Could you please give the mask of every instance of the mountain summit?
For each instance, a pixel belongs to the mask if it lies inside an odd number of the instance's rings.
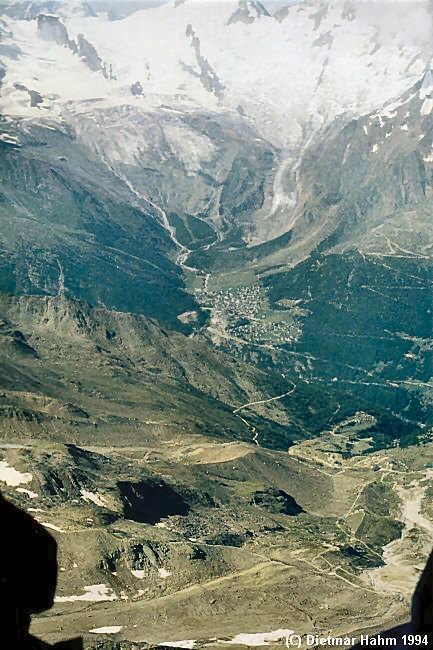
[[[190,0],[182,3],[174,2],[137,12],[123,20],[109,21],[105,13],[96,16],[89,10],[65,11],[63,4],[41,3],[39,12],[55,15],[61,20],[70,40],[76,42],[80,33],[101,63],[86,70],[86,58],[56,42],[48,45],[37,28],[35,3],[14,11],[5,8],[2,19],[5,28],[1,58],[5,70],[0,107],[5,114],[32,117],[37,115],[15,84],[37,91],[44,101],[37,110],[45,115],[63,115],[66,105],[75,104],[75,110],[86,110],[89,100],[104,108],[128,104],[146,107],[170,103],[174,106],[203,107],[206,111],[241,110],[263,135],[279,146],[297,146],[337,116],[349,112],[354,115],[370,111],[402,93],[422,72],[432,53],[432,23],[428,3],[421,0],[413,4],[409,20],[404,3],[395,3],[392,10],[370,11],[368,3],[360,3],[355,7],[342,1],[301,3],[288,7],[284,18],[277,20],[259,2],[231,0],[213,2]],[[130,93],[132,84],[140,84],[143,90],[139,95]],[[215,86],[225,90],[215,94]]]

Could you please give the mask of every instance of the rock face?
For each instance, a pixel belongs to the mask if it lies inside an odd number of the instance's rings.
[[[156,208],[138,200],[124,183],[100,163],[91,162],[93,156],[79,145],[70,131],[61,132],[47,128],[37,128],[16,156],[6,150],[1,163],[3,171],[1,187],[2,199],[0,210],[5,227],[2,232],[2,272],[0,281],[1,289],[18,293],[66,293],[125,310],[142,311],[163,321],[161,295],[171,295],[170,302],[165,302],[168,319],[175,327],[183,327],[176,315],[197,309],[194,299],[185,292],[179,270],[171,258],[175,253],[174,243],[160,222]],[[19,215],[22,209],[31,211],[34,217],[32,232],[21,223]],[[134,293],[124,293],[123,287],[126,275],[137,285]],[[20,179],[24,173],[27,178],[27,189],[23,189]],[[46,223],[50,223],[50,237],[46,233]],[[20,265],[23,259],[31,275]],[[93,274],[94,282],[88,283],[89,273]]]
[[[228,25],[234,24],[238,22],[246,24],[254,23],[255,20],[263,16],[270,17],[270,14],[260,2],[256,2],[249,0],[240,0],[238,9],[230,17],[228,21]]]
[[[163,483],[157,484],[144,482],[135,484],[120,482],[119,487],[122,500],[124,504],[124,514],[125,518],[141,523],[155,524],[161,522],[161,520],[169,516],[186,516],[189,512],[190,508],[184,499],[174,490],[169,486]]]
[[[131,93],[135,96],[141,96],[143,93],[143,87],[141,83],[139,82],[135,82],[135,83],[131,85]]]
[[[197,36],[191,24],[187,24],[185,35],[190,41],[191,48],[193,49],[195,56],[195,67],[183,63],[183,69],[192,76],[199,79],[204,88],[218,98],[222,98],[224,87],[217,74],[208,61],[202,54],[200,40]]]
[[[103,64],[96,50],[92,44],[88,42],[82,34],[78,34],[77,39],[77,52],[80,57],[92,71],[97,72],[102,71],[105,77],[107,73]]]
[[[39,34],[42,39],[49,41],[53,41],[58,45],[70,49],[73,53],[77,53],[77,47],[74,41],[69,39],[68,30],[58,17],[49,15],[39,14],[37,22]]]
[[[32,107],[36,107],[43,103],[44,102],[44,98],[37,92],[32,90],[30,90],[25,86],[22,84],[16,83],[15,88],[24,92],[27,93],[30,99],[30,106]]]
[[[69,38],[67,29],[60,19],[55,16],[40,14],[38,17],[38,29],[40,37],[45,40],[54,42],[62,47],[69,49],[73,54],[77,54],[85,65],[93,72],[101,72],[106,79],[111,78],[111,74],[108,73],[105,65],[99,56],[97,51],[93,45],[85,38],[83,34],[78,34],[76,41]]]
[[[295,499],[281,490],[274,489],[270,489],[264,492],[257,492],[253,495],[252,502],[255,505],[269,512],[276,514],[280,513],[293,517],[305,512],[301,506],[297,503]]]

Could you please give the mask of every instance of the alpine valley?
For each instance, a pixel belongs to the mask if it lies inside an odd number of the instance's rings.
[[[40,1],[0,2],[0,487],[3,494],[46,526],[59,543],[59,576],[55,607],[33,619],[32,632],[49,643],[81,635],[86,649],[281,647],[289,633],[356,637],[408,621],[412,592],[432,546],[433,512],[433,4],[426,0],[209,0]]]

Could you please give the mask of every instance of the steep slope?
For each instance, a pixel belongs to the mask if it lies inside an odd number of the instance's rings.
[[[401,255],[424,258],[430,257],[430,224],[427,216],[432,197],[433,99],[432,71],[429,65],[420,80],[401,97],[371,113],[343,124],[336,123],[325,135],[320,146],[312,146],[303,158],[298,175],[299,202],[293,216],[293,247],[307,253],[321,242],[321,249],[339,252],[355,247],[367,253],[395,256]]]
[[[430,261],[421,258],[365,255],[353,251],[344,254],[314,255],[291,271],[266,278],[264,284],[268,287],[271,304],[277,311],[286,302],[305,310],[301,319],[301,333],[297,341],[281,346],[289,356],[283,355],[283,366],[296,360],[301,375],[329,385],[344,387],[352,392],[355,400],[361,396],[371,404],[385,405],[406,421],[418,422],[424,428],[432,424],[431,413],[433,362],[433,267]]]
[[[415,83],[401,96],[370,113],[356,118],[347,115],[336,120],[313,142],[303,152],[295,172],[296,181],[291,207],[284,210],[286,233],[262,244],[236,250],[229,250],[223,264],[216,251],[224,249],[224,242],[209,250],[200,250],[190,258],[191,263],[208,270],[239,270],[254,263],[254,267],[260,272],[273,267],[296,264],[314,251],[342,253],[352,249],[376,255],[429,259],[431,252],[431,232],[429,214],[432,192],[433,92],[431,64]],[[264,224],[273,217],[263,210],[253,215],[250,230],[254,230],[257,220],[263,219]],[[290,191],[287,187],[285,197],[289,200]],[[279,171],[274,175],[273,191]]]
[[[213,351],[204,343],[165,331],[155,322],[138,315],[94,309],[83,303],[70,301],[65,298],[3,297],[1,313],[3,318],[2,343],[2,382],[6,390],[3,399],[3,413],[11,416],[2,422],[4,435],[24,438],[38,436],[70,440],[77,421],[82,424],[79,428],[85,440],[116,440],[125,435],[131,440],[140,440],[164,427],[172,431],[179,427],[193,431],[210,430],[221,437],[227,431],[248,439],[252,435],[246,425],[232,413],[237,400],[242,403],[261,396],[260,373],[251,368],[238,369],[234,361]],[[58,431],[57,421],[62,423],[62,432]]]
[[[3,388],[1,429],[5,439],[24,440],[41,437],[53,440],[73,440],[88,444],[115,444],[120,438],[136,445],[163,430],[176,437],[178,430],[205,434],[225,439],[241,439],[275,449],[287,449],[294,441],[316,436],[356,413],[349,394],[331,389],[324,390],[317,384],[284,376],[272,370],[261,370],[215,350],[201,337],[189,337],[162,329],[157,323],[142,316],[92,308],[86,304],[59,297],[3,297],[1,301],[2,328],[0,332],[1,354],[0,372]],[[422,431],[418,427],[406,425],[377,406],[372,408],[368,433],[377,435],[378,447],[391,445],[396,437],[404,444],[412,443]]]
[[[386,383],[396,389],[392,398],[408,416],[412,410],[409,404],[416,393],[422,405],[418,419],[427,418],[431,397],[433,368],[431,354],[433,331],[433,270],[431,254],[431,205],[433,193],[433,174],[432,157],[433,137],[431,72],[429,68],[423,78],[400,99],[378,111],[330,131],[321,148],[313,147],[304,158],[299,175],[301,200],[293,229],[289,255],[315,251],[310,258],[286,276],[271,276],[265,280],[275,299],[303,297],[311,312],[311,319],[307,318],[301,345],[317,356],[316,333],[324,334],[322,322],[326,330],[326,344],[320,344],[322,360],[319,374],[331,378],[333,370],[339,378],[343,360],[368,372],[369,378],[356,377],[356,371],[349,372],[350,380],[366,384],[364,391],[378,395],[382,392],[376,385]]]
[[[172,231],[184,252],[212,248],[219,242],[226,248],[233,243],[238,246],[245,246],[244,241],[254,229],[259,216],[271,208],[270,198],[275,168],[278,163],[278,151],[257,133],[255,129],[240,116],[228,112],[220,113],[192,110],[182,113],[165,107],[158,110],[145,111],[137,107],[89,110],[86,114],[69,112],[66,117],[72,126],[79,142],[91,147],[93,153],[132,187],[135,193],[154,204],[165,213],[163,220]],[[189,266],[187,253],[179,259]]]
[[[218,322],[228,322],[229,335],[244,342],[244,354],[265,342],[273,344],[281,351],[279,366],[282,371],[294,365],[302,376],[331,385],[341,385],[373,404],[384,403],[402,418],[429,425],[432,394],[433,286],[431,207],[433,192],[433,167],[432,76],[430,65],[420,80],[401,97],[370,114],[349,121],[338,120],[325,132],[323,139],[306,149],[297,173],[297,202],[290,217],[287,235],[248,250],[229,251],[222,260],[216,249],[195,253],[189,261],[217,271],[210,284],[217,291],[204,293],[204,302],[212,308],[213,330]],[[230,288],[230,279],[246,268],[255,272],[256,280],[244,282],[247,286]],[[244,310],[242,292],[256,306]],[[275,358],[262,353],[264,365],[275,365]],[[257,323],[260,312],[266,321],[260,328]]]
[[[308,238],[297,213],[304,198],[299,180],[305,149],[321,141],[321,135],[339,115],[343,124],[401,95],[422,73],[433,51],[429,3],[418,1],[408,11],[405,3],[398,3],[390,16],[385,4],[374,7],[366,2],[357,6],[340,1],[295,4],[273,17],[260,3],[230,0],[211,4],[198,0],[188,0],[135,13],[124,20],[109,21],[105,14],[95,15],[87,6],[41,5],[37,16],[37,4],[7,11],[3,18],[1,63],[4,68],[0,108],[5,115],[37,120],[48,114],[58,122],[71,125],[81,144],[90,145],[95,156],[132,187],[133,192],[156,204],[160,220],[180,244],[179,258],[184,268],[196,266],[205,272],[211,267],[206,250],[215,246],[215,252],[270,241],[285,234],[295,223],[301,240]],[[204,256],[188,261],[188,250],[202,249]],[[303,243],[295,262],[306,249]]]
[[[5,124],[0,146],[1,192],[0,219],[2,224],[0,261],[1,267],[0,289],[18,294],[34,293],[55,295],[64,293],[118,309],[142,312],[176,328],[183,327],[177,316],[185,312],[194,312],[196,305],[192,297],[186,293],[180,270],[175,264],[176,248],[169,234],[162,224],[157,210],[151,204],[139,201],[124,182],[112,174],[85,145],[78,143],[72,131],[67,128],[53,127],[48,123],[17,126]]]

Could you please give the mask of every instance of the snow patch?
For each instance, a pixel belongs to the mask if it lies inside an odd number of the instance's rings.
[[[6,133],[1,133],[0,136],[0,141],[6,144],[14,145],[17,146],[21,146],[18,139],[17,138]]]
[[[290,629],[280,629],[275,631],[262,633],[241,633],[237,635],[229,641],[221,641],[224,643],[234,645],[245,645],[251,647],[256,647],[265,646],[272,642],[277,642],[285,639],[292,634],[294,631]]]
[[[81,489],[81,493],[82,497],[85,502],[91,502],[98,506],[105,507],[106,503],[105,499],[103,496],[84,489]]]
[[[94,585],[84,586],[84,594],[80,595],[62,596],[55,597],[55,602],[71,602],[82,601],[93,602],[112,601],[117,600],[117,597],[111,588],[104,584],[98,584]]]
[[[90,633],[95,634],[115,634],[119,632],[123,629],[123,626],[108,626],[104,627],[96,628],[89,630]]]
[[[0,448],[5,449],[25,449],[29,446],[15,443],[2,443],[1,445],[0,443]]]
[[[158,568],[158,573],[161,578],[167,578],[172,575],[172,573],[164,568]]]
[[[8,486],[16,487],[17,486],[24,483],[24,484],[28,483],[32,481],[32,474],[28,473],[22,473],[10,466],[7,461],[0,461],[0,481],[6,482]]]
[[[398,103],[397,105],[396,102],[392,102],[392,103],[388,105],[385,109],[381,111],[381,116],[387,118],[394,118],[397,112]]]
[[[158,644],[158,646],[164,646],[174,648],[182,648],[190,650],[194,649],[196,645],[196,640],[186,640],[182,641],[166,642]]]
[[[429,98],[430,99],[425,99],[421,107],[420,111],[421,115],[427,115],[431,113],[433,109],[433,99]]]
[[[45,522],[40,522],[41,524],[42,525],[47,528],[55,531],[61,533],[65,533],[66,531],[56,526],[56,525]]]
[[[374,144],[371,149],[371,152],[374,153],[378,151],[379,147],[379,145],[378,144]]]
[[[24,488],[17,488],[17,492],[25,494],[30,498],[33,499],[38,498],[39,496],[38,494],[30,490],[28,490]]]
[[[145,577],[146,573],[144,570],[131,570],[132,575],[139,579],[143,579]]]

